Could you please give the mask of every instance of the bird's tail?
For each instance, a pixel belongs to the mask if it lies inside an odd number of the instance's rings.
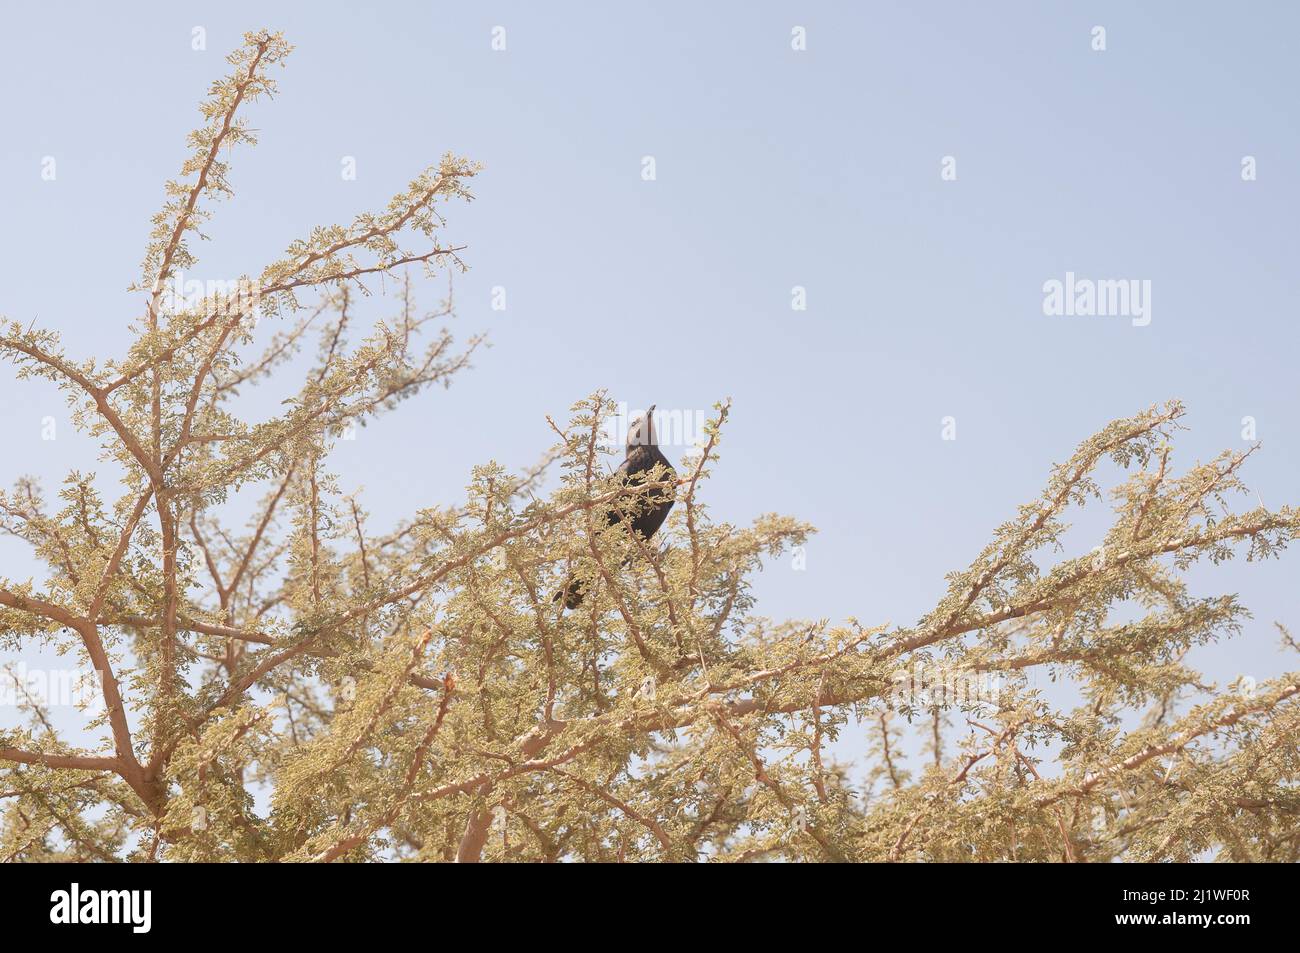
[[[565,609],[571,611],[576,609],[581,605],[585,595],[586,588],[582,581],[571,575],[562,588],[556,591],[551,602],[563,602]]]

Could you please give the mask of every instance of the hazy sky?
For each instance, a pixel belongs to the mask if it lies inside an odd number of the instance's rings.
[[[1292,5],[961,3],[538,4],[228,3],[199,5],[11,4],[0,37],[0,315],[60,330],[73,356],[121,355],[140,302],[129,295],[164,181],[178,172],[200,100],[246,29],[283,29],[294,45],[277,97],[248,111],[262,142],[232,155],[235,199],[217,208],[195,275],[223,279],[257,272],[307,229],[375,209],[448,149],[484,163],[473,205],[449,207],[448,238],[466,244],[471,273],[457,280],[458,335],[488,331],[494,344],[448,392],[430,392],[339,447],[333,466],[383,523],[458,497],[473,465],[493,457],[514,468],[533,463],[552,441],[545,420],[600,387],[627,403],[695,414],[730,395],[736,403],[708,497],[716,516],[743,522],[766,510],[791,513],[819,526],[802,573],[780,560],[760,580],[763,614],[911,624],[943,594],[945,573],[968,565],[997,525],[1040,491],[1051,465],[1109,420],[1176,396],[1190,408],[1176,463],[1243,446],[1242,417],[1254,416],[1263,446],[1245,476],[1268,506],[1300,501],[1300,423],[1295,382],[1300,141],[1295,120],[1300,14]],[[1257,616],[1242,638],[1197,655],[1217,680],[1281,671],[1272,620],[1300,625],[1299,552],[1262,566],[1235,564],[1193,574],[1201,595],[1238,591]],[[72,433],[61,399],[45,384],[19,383],[0,373],[1,484],[29,472],[53,487],[68,469],[93,467],[94,445]],[[1150,281],[1149,319],[1044,315],[1043,283],[1066,276]],[[22,581],[35,571],[22,546],[0,543],[0,573]],[[1083,552],[1095,545],[1096,523],[1072,538]],[[43,417],[57,418],[58,440],[42,440]],[[1257,180],[1242,181],[1242,157],[1255,156]],[[492,288],[506,289],[506,311],[490,309]],[[791,309],[793,287],[806,288],[807,310]],[[806,28],[806,51],[791,49],[793,27]],[[956,418],[956,441],[940,439],[945,416]],[[344,156],[356,158],[356,180],[340,176]],[[1106,51],[1092,49],[1095,25],[1106,28]],[[192,50],[193,28],[206,29],[206,51]],[[56,159],[57,179],[41,179],[44,157]],[[941,178],[945,155],[955,158],[956,181]],[[656,180],[643,180],[643,157],[654,157]],[[429,283],[421,299],[433,306],[442,287]],[[507,49],[491,49],[499,25]]]

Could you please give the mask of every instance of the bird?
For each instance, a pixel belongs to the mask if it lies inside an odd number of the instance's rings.
[[[633,423],[628,432],[624,460],[613,476],[631,489],[646,484],[651,472],[660,464],[665,469],[661,479],[670,485],[677,477],[671,464],[658,447],[653,421],[654,404]],[[621,505],[617,500],[607,515],[608,526],[621,525],[647,540],[651,539],[663,524],[675,502],[673,494],[657,490],[647,495],[637,494]],[[552,602],[563,601],[565,609],[574,610],[580,606],[585,595],[585,586],[572,575],[553,597]]]

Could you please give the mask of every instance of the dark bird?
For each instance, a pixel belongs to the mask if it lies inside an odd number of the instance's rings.
[[[677,476],[669,461],[659,449],[653,425],[654,404],[634,422],[628,433],[624,461],[614,475],[627,487],[634,488],[646,483],[652,470],[659,464],[665,468],[660,480],[667,482],[674,481]],[[644,493],[629,494],[626,502],[615,501],[607,517],[609,526],[622,525],[649,541],[663,524],[675,502],[671,486]],[[562,588],[556,592],[553,601],[563,600],[566,609],[573,610],[582,604],[586,589],[580,580],[571,577]]]

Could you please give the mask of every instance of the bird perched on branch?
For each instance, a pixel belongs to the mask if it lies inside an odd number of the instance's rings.
[[[642,486],[650,479],[650,473],[660,464],[666,469],[660,480],[668,485],[676,479],[675,471],[658,446],[653,424],[655,406],[651,405],[647,411],[633,423],[628,433],[624,461],[614,475],[630,488]],[[643,494],[630,494],[626,502],[615,501],[607,517],[609,526],[621,525],[649,540],[663,524],[675,502],[670,486]],[[571,577],[553,597],[553,601],[563,601],[566,609],[573,610],[582,604],[586,588],[580,580]]]

